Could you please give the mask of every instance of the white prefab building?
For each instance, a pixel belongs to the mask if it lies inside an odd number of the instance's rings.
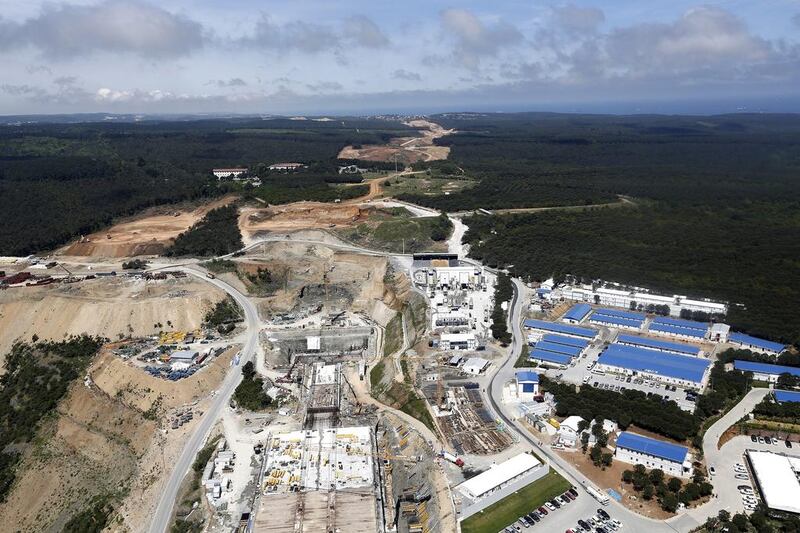
[[[465,372],[474,375],[478,375],[482,373],[489,365],[489,361],[481,358],[469,358],[463,366],[462,369]]]
[[[170,362],[182,362],[189,363],[193,362],[198,355],[198,352],[195,350],[180,350],[173,352],[170,356]]]
[[[454,488],[462,497],[462,507],[459,519],[463,520],[513,492],[520,489],[547,474],[549,468],[532,455],[525,453],[521,453],[458,485]]]
[[[619,460],[631,464],[641,464],[650,469],[660,469],[667,475],[687,478],[693,476],[692,458],[686,447],[654,439],[626,431],[620,434],[616,442],[615,457]]]
[[[566,446],[573,447],[577,443],[579,436],[579,424],[585,420],[581,416],[573,415],[561,422],[558,431],[559,441],[563,443]]]
[[[650,293],[647,289],[635,288],[630,289],[599,286],[588,285],[567,285],[559,289],[563,298],[570,300],[633,310],[646,310],[648,306],[669,306],[671,316],[680,316],[680,310],[697,311],[712,314],[725,315],[727,311],[727,304],[705,300],[691,299],[681,295],[665,296]]]
[[[235,179],[247,173],[247,168],[216,168],[211,171],[217,179],[230,178]]]
[[[439,348],[443,350],[477,350],[477,340],[474,334],[468,333],[446,333],[441,335],[440,339]]]
[[[307,336],[306,339],[307,347],[307,351],[320,351],[321,347],[321,336]]]
[[[287,162],[285,163],[279,163],[273,164],[268,167],[269,170],[273,171],[277,170],[282,171],[292,171],[300,169],[307,166],[301,163],[291,162]]]
[[[769,452],[750,450],[747,455],[756,482],[755,484],[760,493],[765,504],[770,509],[789,513],[800,514],[800,457],[791,456]]]

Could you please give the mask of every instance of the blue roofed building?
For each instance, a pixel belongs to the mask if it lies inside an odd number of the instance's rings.
[[[547,333],[551,333],[585,339],[592,340],[596,337],[597,331],[593,329],[564,324],[549,322],[543,320],[531,319],[526,319],[523,324],[526,329],[531,329]]]
[[[528,370],[518,370],[515,374],[517,395],[518,399],[523,402],[528,402],[533,401],[535,396],[539,394],[539,376],[536,372]]]
[[[568,367],[573,358],[566,354],[539,349],[534,347],[534,348],[530,350],[528,358],[530,361],[534,361],[545,366]]]
[[[776,402],[781,403],[789,402],[790,403],[800,403],[800,391],[776,390],[774,392],[774,397]]]
[[[665,341],[638,336],[621,334],[617,338],[616,342],[624,345],[637,346],[642,348],[683,355],[700,356],[700,351],[699,347],[692,345]]]
[[[591,305],[583,303],[573,305],[563,316],[562,319],[565,322],[572,324],[576,324],[582,321],[591,311]]]
[[[692,457],[687,447],[647,437],[627,431],[620,433],[615,445],[615,459],[631,464],[641,464],[650,469],[661,469],[666,474],[677,477],[689,478],[693,476]]]
[[[728,341],[743,348],[762,353],[773,355],[779,354],[786,349],[786,346],[780,343],[770,341],[751,336],[743,333],[733,332],[728,337]]]
[[[644,314],[620,310],[604,308],[599,308],[594,311],[590,318],[590,322],[611,327],[632,329],[637,330],[641,328],[646,318]]]
[[[703,389],[707,372],[711,364],[709,360],[702,358],[655,351],[655,350],[615,343],[608,346],[599,357],[597,363],[597,368],[604,371],[633,375],[639,375],[667,383],[698,389]]]
[[[780,375],[786,373],[795,376],[800,377],[800,368],[749,361],[741,360],[734,360],[734,369],[744,372],[753,372],[753,379],[761,381],[766,381],[772,383],[776,383]]]
[[[583,350],[590,344],[588,340],[571,337],[569,337],[553,334],[544,334],[541,340],[555,344],[561,344],[563,345],[577,347]]]
[[[705,339],[710,329],[710,324],[706,323],[668,317],[655,317],[649,325],[649,332],[661,335],[697,340]]]
[[[569,355],[571,357],[578,357],[582,351],[582,349],[578,347],[562,344],[549,342],[544,340],[542,340],[535,343],[534,347],[538,349]]]

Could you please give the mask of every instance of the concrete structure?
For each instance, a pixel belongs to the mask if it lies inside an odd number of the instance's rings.
[[[800,402],[800,391],[776,390],[774,392],[774,398],[776,402],[781,403],[796,403]]]
[[[648,330],[651,333],[682,339],[695,340],[702,340],[706,338],[709,332],[710,324],[687,320],[668,317],[656,317],[650,324]]]
[[[599,308],[592,312],[589,321],[594,324],[604,325],[608,327],[638,330],[642,327],[646,318],[644,314],[634,312],[603,308]]]
[[[459,518],[463,520],[513,492],[520,489],[547,474],[549,468],[532,455],[525,453],[521,453],[458,485],[454,490],[461,495],[462,501],[461,513]]]
[[[471,333],[443,333],[440,338],[439,348],[443,350],[476,350],[478,345],[475,335]]]
[[[728,337],[728,341],[733,344],[752,351],[773,355],[778,355],[786,349],[786,346],[780,343],[770,341],[751,336],[743,333],[733,332]]]
[[[489,365],[489,361],[478,357],[474,357],[467,360],[465,364],[463,365],[462,370],[467,373],[474,375],[478,375],[482,373]]]
[[[766,506],[772,510],[795,514],[800,514],[800,457],[791,456],[763,451],[747,450],[746,455],[752,471],[756,486]]]
[[[534,397],[539,394],[539,375],[535,372],[527,370],[518,370],[515,375],[517,398],[523,402],[529,402],[533,401]]]
[[[557,433],[560,442],[566,446],[571,447],[575,447],[580,435],[579,424],[585,420],[582,417],[574,415],[569,417],[560,423]]]
[[[691,299],[681,295],[665,296],[654,294],[644,288],[627,288],[621,285],[600,283],[592,285],[567,285],[560,288],[561,296],[566,299],[575,301],[592,303],[598,305],[612,306],[630,310],[646,311],[653,306],[668,306],[670,316],[679,317],[681,310],[696,311],[717,315],[724,315],[728,312],[726,304],[703,299]]]
[[[711,364],[708,360],[701,358],[668,353],[632,346],[617,344],[610,344],[598,358],[597,366],[600,370],[630,375],[639,375],[671,384],[700,389],[704,386],[707,371]]]
[[[213,175],[220,180],[224,178],[231,178],[235,179],[247,173],[247,168],[216,168],[212,170]]]
[[[753,372],[753,379],[761,381],[767,381],[771,383],[776,383],[780,375],[786,373],[795,376],[800,377],[800,368],[769,364],[750,361],[738,360],[734,360],[734,369],[744,372]]]
[[[670,342],[643,337],[621,334],[616,341],[619,344],[630,346],[634,346],[642,348],[681,355],[700,356],[701,352],[698,346],[687,344]]]
[[[576,324],[582,321],[591,311],[591,306],[587,304],[582,303],[573,305],[562,318],[562,321],[572,324]]]
[[[310,352],[311,351],[320,351],[321,347],[321,336],[308,336],[306,339],[306,350]]]
[[[730,330],[730,326],[727,324],[721,323],[712,323],[709,333],[708,337],[710,341],[717,342],[727,342],[729,338]]]
[[[549,322],[542,320],[526,319],[523,324],[526,329],[535,330],[544,333],[551,333],[571,337],[583,339],[589,341],[593,340],[597,335],[597,331],[593,329],[563,324]]]
[[[686,447],[654,439],[626,431],[620,434],[616,442],[615,456],[618,460],[632,464],[641,464],[650,469],[661,469],[666,475],[688,478],[693,476],[692,458]]]

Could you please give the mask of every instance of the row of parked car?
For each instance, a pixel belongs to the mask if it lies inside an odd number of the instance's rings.
[[[513,523],[502,530],[502,533],[513,533],[521,531],[524,528],[529,528],[542,520],[547,516],[549,512],[555,512],[563,506],[578,498],[578,491],[572,486],[568,491],[544,504],[538,508],[520,517]]]
[[[579,520],[577,525],[573,528],[566,531],[566,533],[578,533],[582,532],[609,533],[618,531],[623,525],[619,520],[613,519],[603,508],[597,508],[597,514],[584,520]]]
[[[744,506],[746,510],[751,512],[755,511],[758,507],[758,501],[756,497],[755,493],[752,487],[748,485],[739,485],[738,489],[741,495]]]
[[[761,444],[765,444],[776,445],[780,442],[779,439],[772,437],[773,438],[751,435],[751,441],[755,443],[757,442]],[[787,440],[783,442],[787,448],[792,448],[792,445],[790,441]]]

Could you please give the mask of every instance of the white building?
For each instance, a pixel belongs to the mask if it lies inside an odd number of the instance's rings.
[[[619,460],[631,464],[641,464],[650,469],[660,469],[666,474],[671,476],[688,478],[693,475],[692,458],[686,447],[654,439],[626,431],[620,434],[616,442],[615,457]]]
[[[647,289],[637,288],[626,288],[613,284],[602,286],[587,285],[565,285],[559,289],[562,297],[569,300],[616,307],[633,310],[646,311],[649,306],[669,306],[671,316],[680,316],[681,310],[697,311],[712,314],[723,315],[727,314],[727,305],[709,300],[691,299],[682,295],[664,296],[651,293]]]
[[[235,179],[247,173],[247,168],[216,168],[211,171],[215,176],[220,180],[224,178],[231,178]]]
[[[517,399],[522,402],[530,402],[534,401],[534,397],[539,394],[539,375],[535,372],[528,370],[518,370],[515,375]]]
[[[561,422],[557,433],[559,437],[559,441],[566,446],[571,447],[575,446],[579,438],[580,433],[578,426],[584,420],[581,416],[573,415]]]
[[[529,484],[547,474],[549,468],[532,455],[525,453],[521,453],[458,485],[455,489],[462,497],[461,521],[505,496],[507,492],[512,492]]]
[[[306,339],[307,347],[307,351],[320,351],[321,347],[321,336],[308,336]]]
[[[800,514],[800,457],[791,456],[769,452],[750,450],[746,454],[753,473],[756,487],[759,491],[764,502],[769,509],[791,513]]]
[[[181,350],[173,352],[170,356],[170,362],[180,362],[191,363],[194,361],[198,354],[197,350]]]
[[[439,348],[443,350],[477,350],[477,340],[474,334],[470,333],[443,333],[440,338]]]
[[[482,358],[475,357],[468,359],[461,369],[468,374],[477,375],[481,374],[489,365],[489,361]]]
[[[301,163],[291,162],[284,162],[270,165],[268,168],[271,171],[295,171],[306,167],[307,166]]]

